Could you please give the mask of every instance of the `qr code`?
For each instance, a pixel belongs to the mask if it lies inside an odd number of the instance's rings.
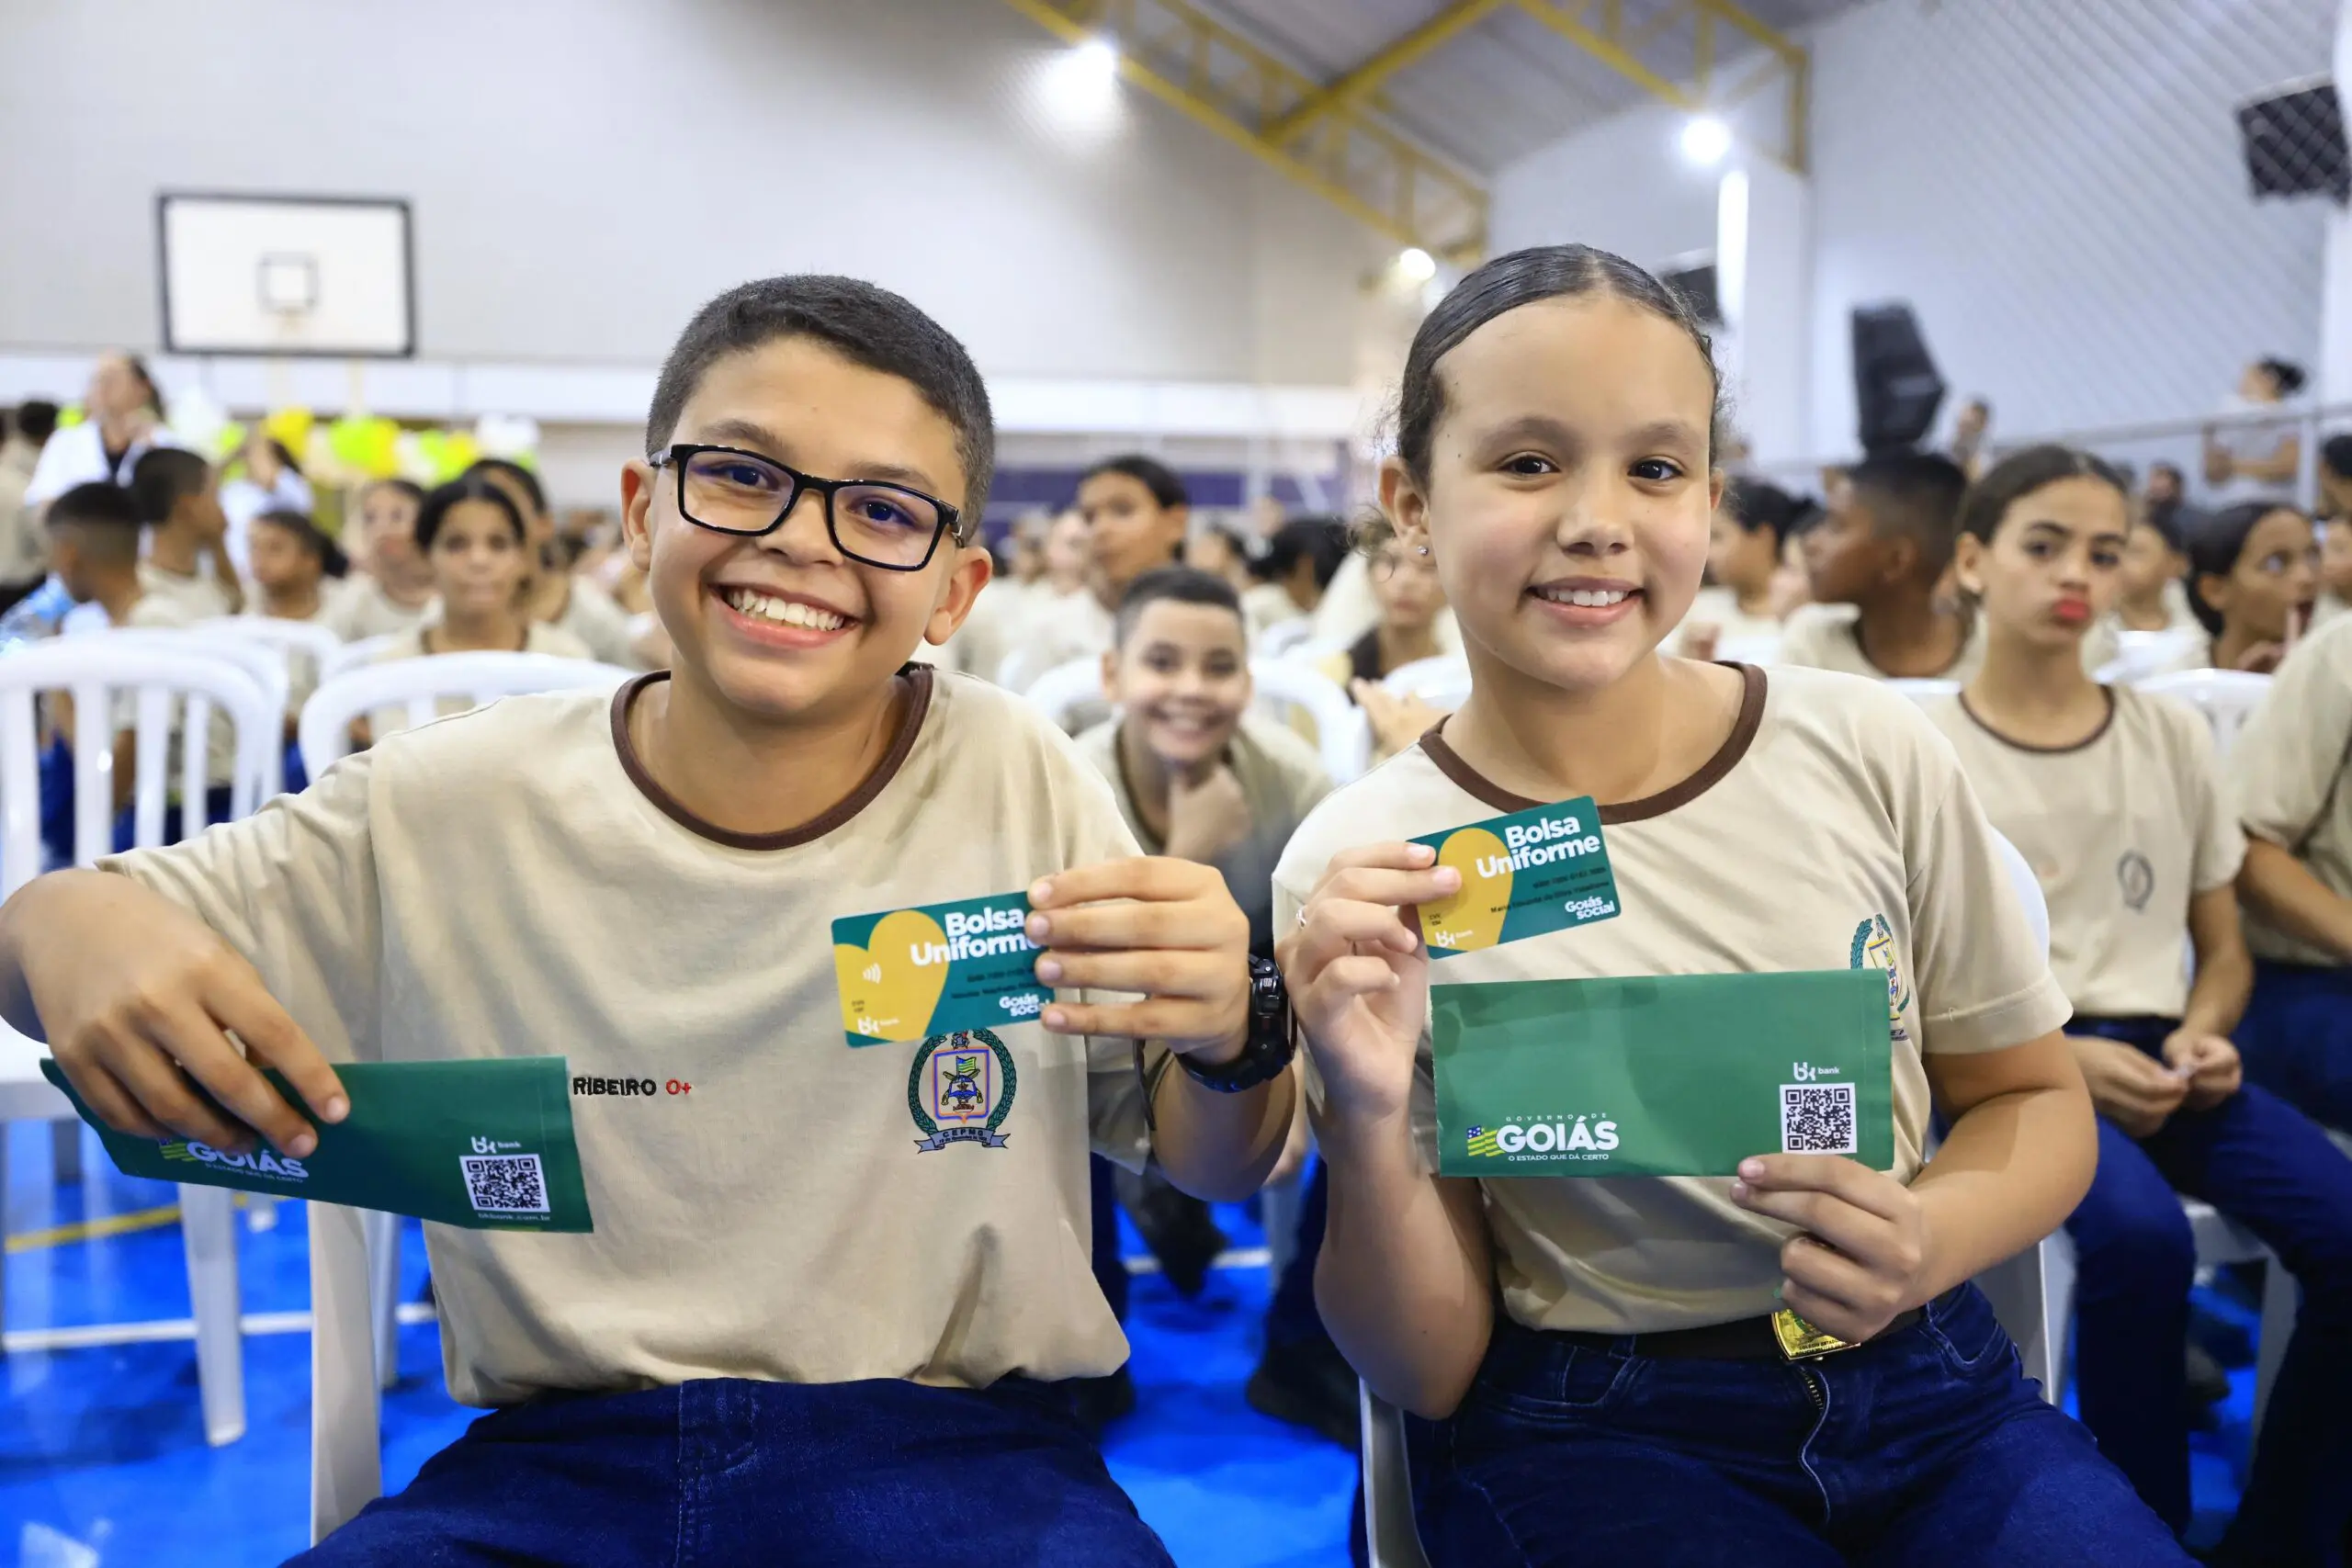
[[[1781,1090],[1781,1151],[1853,1155],[1858,1153],[1856,1086],[1850,1082],[1805,1085],[1782,1085]]]
[[[550,1213],[540,1159],[537,1153],[518,1156],[460,1156],[469,1201],[477,1213]]]

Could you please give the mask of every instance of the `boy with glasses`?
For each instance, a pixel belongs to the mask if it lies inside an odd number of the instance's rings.
[[[459,1542],[498,1560],[1164,1564],[1169,1561],[1070,1417],[1060,1382],[1113,1370],[1126,1346],[1087,1268],[1089,1145],[1136,1165],[1147,1152],[1204,1197],[1238,1199],[1277,1156],[1295,1103],[1281,992],[1247,958],[1248,923],[1211,869],[1139,856],[1106,787],[1051,728],[983,683],[905,666],[918,641],[947,638],[989,573],[974,536],[993,461],[987,394],[963,347],[905,299],[851,279],[796,276],[742,286],[691,322],[657,381],[644,459],[623,471],[624,532],[678,659],[617,694],[520,697],[393,736],[295,796],[187,845],[34,882],[0,911],[0,1014],[46,1037],[85,1100],[119,1128],[303,1155],[316,1136],[229,1043],[281,1069],[317,1119],[348,1113],[331,1061],[565,1054],[572,1074],[675,1077],[692,1089],[659,1099],[582,1098],[573,1114],[595,1233],[566,1237],[427,1227],[452,1393],[497,1412],[301,1561],[321,1565],[443,1558]],[[989,1139],[922,1137],[931,1041],[851,1044],[844,1032],[832,919],[1026,888],[1038,979],[1059,988],[1038,1018],[955,1039],[1003,1066],[976,1089],[991,1109]]]

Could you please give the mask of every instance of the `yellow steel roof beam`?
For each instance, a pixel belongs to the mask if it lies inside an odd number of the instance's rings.
[[[1517,0],[1520,8],[1662,101],[1690,113],[1724,108],[1753,94],[1762,83],[1746,77],[1726,101],[1713,91],[1723,28],[1728,28],[1764,47],[1769,53],[1767,77],[1777,74],[1786,83],[1782,145],[1770,154],[1796,173],[1803,174],[1806,158],[1805,117],[1808,111],[1808,57],[1805,49],[1762,23],[1732,0],[1669,0],[1632,30],[1625,27],[1623,0],[1601,0],[1596,18],[1592,0]],[[1644,52],[1672,26],[1687,18],[1691,24],[1687,56],[1668,65]]]
[[[1259,130],[1273,113],[1287,112],[1323,92],[1325,86],[1277,59],[1184,0],[1147,0],[1149,10],[1172,19],[1174,26],[1149,38],[1137,24],[1138,0],[1005,0],[1006,4],[1068,42],[1080,44],[1108,30],[1118,48],[1120,75],[1382,233],[1457,263],[1473,261],[1484,252],[1487,196],[1482,185],[1349,103],[1336,103],[1320,116],[1306,147],[1278,142]],[[1239,64],[1220,73],[1216,64],[1221,57]]]
[[[1395,74],[1412,64],[1514,0],[1454,0],[1434,15],[1306,99],[1294,109],[1264,127],[1266,139],[1281,144],[1290,141],[1317,119],[1342,107],[1362,103]]]

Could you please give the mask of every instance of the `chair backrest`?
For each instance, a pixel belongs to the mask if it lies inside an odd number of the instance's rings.
[[[254,615],[205,620],[191,630],[265,646],[287,654],[298,653],[307,656],[322,667],[341,654],[346,644],[330,629],[317,624]]]
[[[103,634],[114,639],[138,639],[170,647],[178,647],[235,665],[258,682],[284,715],[290,706],[291,672],[285,652],[261,642],[207,631],[204,624],[186,628],[123,628]],[[270,761],[262,782],[263,800],[283,792],[284,751],[282,744],[270,748]]]
[[[1371,733],[1368,721],[1345,691],[1322,672],[1292,661],[1261,658],[1250,663],[1258,705],[1272,711],[1278,719],[1286,720],[1290,710],[1305,712],[1314,727],[1315,738],[1325,769],[1335,784],[1343,784],[1362,775],[1371,762]]]
[[[2183,664],[2200,658],[2211,641],[2201,628],[2191,626],[2149,631],[2124,629],[2117,634],[2117,656],[2097,673],[2103,682],[2135,684],[2165,671],[2178,671]]]
[[[345,643],[320,660],[319,678],[322,682],[337,675],[368,665],[387,648],[398,639],[395,634],[386,634]]]
[[[1266,629],[1258,638],[1257,656],[1264,658],[1280,657],[1302,647],[1311,640],[1316,631],[1312,615],[1301,615],[1280,623]]]
[[[1371,1568],[1429,1568],[1418,1534],[1407,1450],[1407,1435],[1402,1413],[1359,1382],[1360,1442],[1367,1558]]]
[[[1458,655],[1442,655],[1405,664],[1386,675],[1382,684],[1395,694],[1418,698],[1432,706],[1449,711],[1458,709],[1470,694],[1471,672],[1466,659]]]
[[[1782,639],[1779,632],[1718,638],[1713,657],[1718,662],[1747,664],[1767,667],[1776,664]]]
[[[1083,705],[1095,705],[1098,712],[1104,702],[1100,658],[1083,658],[1065,662],[1035,675],[1018,694],[1038,708],[1059,728],[1068,728],[1069,716]]]
[[[1961,690],[1962,682],[1954,680],[1936,678],[1894,678],[1886,682],[1888,686],[1917,702],[1923,702],[1935,697],[1954,694]]]
[[[2271,676],[2243,671],[2207,669],[2177,671],[2151,676],[2138,683],[2139,690],[2185,700],[2200,711],[2212,731],[2217,754],[2226,755],[2253,710],[2271,687]]]
[[[1010,691],[1025,694],[1033,683],[1049,669],[1043,661],[1048,650],[1033,644],[1024,644],[1014,648],[1004,656],[993,675],[994,683]]]
[[[2049,950],[2050,922],[2045,896],[2035,873],[2023,855],[2007,837],[1995,830],[1993,835],[2016,895],[2027,914],[2029,924],[2045,958]]]
[[[205,735],[216,713],[232,725],[237,751],[231,795],[232,817],[250,813],[258,805],[283,721],[283,705],[237,664],[164,640],[132,636],[96,635],[60,638],[19,649],[0,660],[0,897],[42,870],[36,696],[62,690],[74,705],[74,863],[90,865],[114,848],[113,721],[115,694],[131,694],[137,763],[132,818],[134,844],[148,848],[162,842],[168,790],[167,760],[171,734]],[[207,825],[208,759],[204,744],[183,744],[180,785],[183,834],[191,837]]]
[[[636,672],[599,662],[526,653],[475,652],[415,658],[349,671],[324,681],[303,706],[299,722],[299,741],[307,774],[314,782],[349,750],[352,721],[375,709],[392,706],[403,708],[411,725],[422,725],[439,716],[442,701],[456,698],[479,705],[502,696],[584,688],[615,689]]]

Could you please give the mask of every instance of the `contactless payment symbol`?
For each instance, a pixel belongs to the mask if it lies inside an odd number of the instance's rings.
[[[986,1148],[1004,1148],[1007,1137],[1000,1130],[1011,1110],[1017,1088],[1017,1073],[1011,1051],[991,1031],[984,1029],[929,1038],[916,1054],[910,1074],[908,1106],[914,1123],[926,1135],[915,1143],[919,1152],[933,1152],[956,1143],[973,1143]]]
[[[887,1042],[924,1039],[948,973],[944,964],[922,961],[934,947],[947,940],[937,921],[920,910],[899,910],[882,916],[864,945],[836,942],[835,955],[844,1027],[852,1033]]]

